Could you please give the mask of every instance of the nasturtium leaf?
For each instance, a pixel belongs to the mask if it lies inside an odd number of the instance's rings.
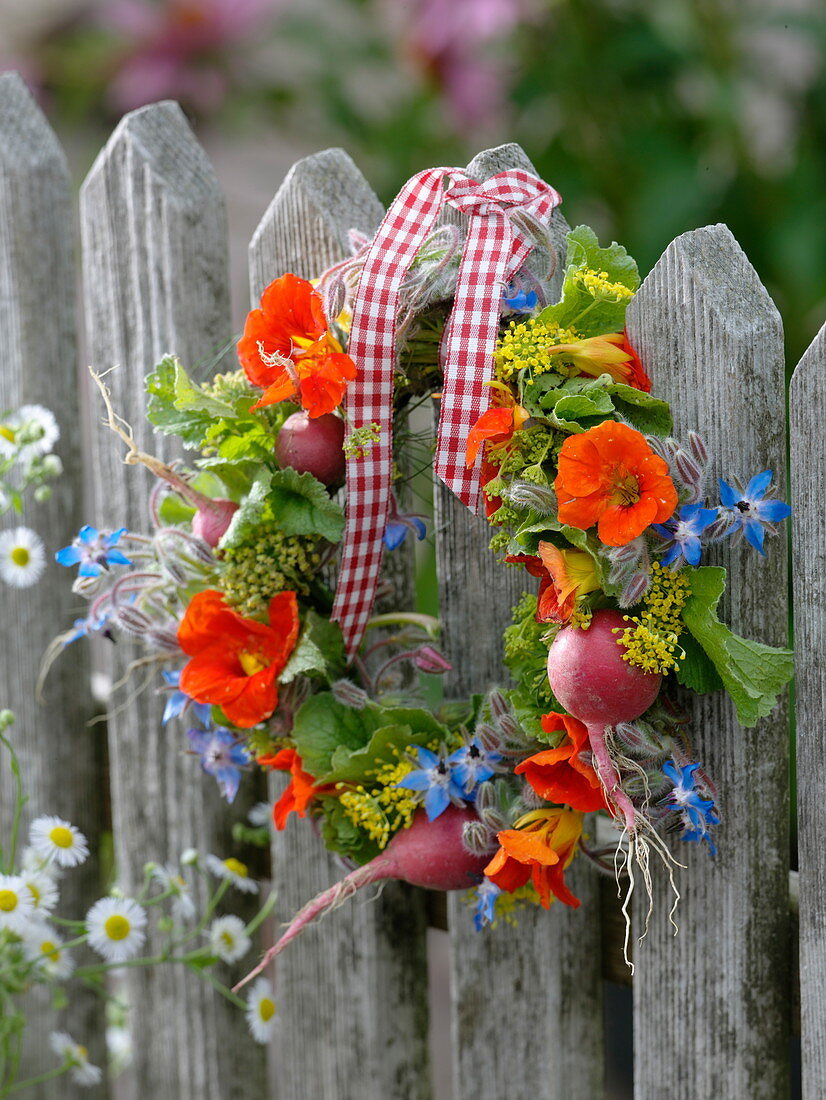
[[[592,387],[586,392],[567,395],[560,398],[549,411],[549,419],[553,427],[574,434],[583,432],[609,418],[615,410],[611,398],[605,390],[598,387]]]
[[[642,432],[666,437],[671,431],[673,424],[670,407],[667,402],[654,397],[650,394],[622,383],[612,382],[606,386],[606,391],[611,397],[617,412],[635,428]]]
[[[334,680],[343,675],[345,663],[344,645],[340,627],[337,623],[325,618],[310,610],[307,614],[296,646],[279,678],[279,682],[283,684],[289,683],[301,674],[321,674],[329,680]]]
[[[323,797],[319,800],[321,829],[322,836],[325,846],[330,850],[359,864],[364,864],[379,854],[380,850],[378,844],[370,838],[366,830],[356,825],[347,815],[344,807],[338,798]]]
[[[340,746],[354,750],[361,748],[368,744],[375,730],[388,723],[385,712],[381,708],[369,705],[360,710],[340,704],[330,692],[323,692],[311,696],[297,711],[294,722],[293,735],[297,750],[302,759],[305,770],[317,778],[324,775],[330,770],[333,755]]]
[[[289,467],[272,474],[268,499],[276,525],[287,535],[317,534],[332,542],[338,542],[343,534],[344,524],[344,514],[340,505],[331,499],[326,488],[308,472],[300,474]]]
[[[795,672],[792,651],[767,646],[735,635],[717,616],[716,609],[725,587],[726,572],[723,568],[704,566],[693,570],[691,576],[691,593],[681,614],[688,629],[709,657],[736,706],[738,721],[746,727],[754,726],[760,718],[768,715],[775,707],[779,693]]]
[[[685,651],[674,674],[680,684],[699,694],[706,694],[723,688],[723,682],[713,663],[691,633],[683,632],[680,636],[678,645]]]
[[[234,548],[250,540],[257,529],[271,518],[269,499],[270,480],[273,474],[265,470],[260,472],[243,502],[232,518],[230,525],[220,541],[219,546],[222,550]]]
[[[160,432],[179,436],[186,447],[194,448],[199,446],[214,419],[214,414],[200,407],[191,405],[184,399],[181,404],[182,395],[187,395],[192,386],[181,364],[175,356],[167,354],[147,377],[145,383],[148,396],[147,417]]]
[[[578,276],[584,271],[605,272],[610,282],[617,283],[635,292],[640,282],[637,265],[622,246],[615,243],[606,248],[601,248],[593,231],[588,226],[579,226],[567,235],[567,262],[561,300],[545,308],[539,315],[542,322],[559,324],[562,328],[573,328],[582,338],[620,331],[624,328],[626,309],[631,296],[622,297],[616,300],[595,297]]]

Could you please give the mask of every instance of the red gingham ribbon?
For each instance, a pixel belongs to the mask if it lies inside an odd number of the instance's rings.
[[[478,510],[480,494],[479,468],[467,469],[464,460],[468,432],[488,404],[485,383],[491,378],[503,286],[523,264],[533,246],[516,228],[510,215],[521,209],[542,220],[562,201],[557,192],[535,176],[520,170],[505,171],[480,184],[457,168],[428,169],[409,180],[390,207],[368,251],[354,302],[348,352],[357,365],[358,375],[348,389],[346,405],[352,428],[378,423],[381,437],[364,457],[347,460],[347,522],[332,618],[340,623],[349,654],[356,652],[372,609],[382,556],[382,539],[389,507],[392,478],[392,436],[396,325],[402,283],[419,248],[433,228],[444,201],[468,216],[468,230],[458,277],[453,309],[442,342],[444,380],[434,471],[471,510]]]

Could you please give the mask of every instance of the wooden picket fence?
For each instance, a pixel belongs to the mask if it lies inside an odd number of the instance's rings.
[[[18,76],[0,78],[0,409],[37,401],[59,417],[65,476],[35,522],[51,549],[65,544],[84,521],[139,529],[147,523],[144,471],[123,466],[78,361],[76,262],[81,261],[86,359],[98,368],[120,365],[110,378],[116,405],[145,447],[162,447],[145,422],[143,375],[170,349],[189,365],[208,361],[230,336],[225,205],[212,168],[175,103],[158,103],[123,118],[81,188],[79,245],[70,184],[62,148]],[[716,694],[692,703],[695,752],[718,781],[724,816],[717,859],[681,844],[679,936],[672,936],[663,889],[646,940],[636,948],[633,1011],[636,1100],[780,1100],[791,1093],[790,1050],[797,985],[797,874],[790,876],[788,715],[785,704],[753,730],[739,728],[728,701]],[[172,968],[128,977],[135,1062],[121,1083],[81,1092],[83,1096],[201,1100],[272,1096],[282,1100],[425,1100],[430,1094],[426,934],[432,908],[425,892],[391,884],[373,904],[351,903],[311,930],[282,958],[276,978],[281,1022],[271,1051],[253,1046],[241,1014],[195,979]],[[44,706],[33,699],[38,662],[50,638],[81,612],[64,572],[53,565],[35,590],[1,589],[0,703],[19,714],[15,733],[31,798],[26,814],[57,813],[79,824],[96,850],[103,831],[112,829],[119,882],[132,889],[146,860],[175,860],[186,846],[229,855],[231,814],[161,722],[161,702],[150,689],[127,704],[118,691],[105,724],[93,725],[88,649],[73,644],[49,678]],[[582,859],[570,874],[583,907],[525,914],[518,925],[476,935],[460,898],[446,899],[451,954],[453,1093],[455,1100],[595,1100],[604,1095],[603,974],[617,975],[614,923],[595,875]],[[774,305],[728,228],[718,225],[683,234],[669,245],[629,308],[628,330],[661,394],[674,405],[677,435],[700,425],[718,474],[747,476],[771,464],[783,489],[787,425],[781,321]],[[826,852],[820,820],[826,800],[826,682],[823,665],[826,558],[823,495],[826,328],[796,369],[791,388],[799,851],[799,957],[803,1097],[826,1096]],[[250,245],[251,298],[283,270],[310,277],[346,254],[348,229],[375,230],[383,208],[345,152],[330,150],[296,163],[266,211]],[[437,489],[435,531],[446,651],[454,666],[446,689],[459,697],[501,681],[500,634],[524,585],[517,571],[498,567],[486,549],[486,525]],[[724,544],[716,558],[731,570],[725,616],[736,631],[775,644],[787,643],[788,599],[786,542],[780,538],[766,560]],[[298,824],[276,837],[271,858],[280,920],[341,873],[309,826]],[[101,1064],[105,1060],[103,1007],[82,993],[60,1020]],[[478,178],[530,162],[516,145],[481,153],[468,168]],[[102,890],[92,863],[69,879],[69,912],[81,914]],[[53,1015],[35,1003],[27,1060],[42,1066]],[[3,778],[0,828],[8,825],[10,786]],[[63,1081],[32,1096],[74,1096]],[[119,643],[115,678],[136,650]],[[82,506],[84,469],[94,484],[94,501]],[[556,213],[552,227],[560,246],[568,226]]]

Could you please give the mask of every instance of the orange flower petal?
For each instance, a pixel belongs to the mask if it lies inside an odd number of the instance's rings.
[[[487,440],[499,444],[506,442],[512,437],[514,430],[514,407],[498,407],[488,409],[476,422],[468,434],[466,452],[466,464],[469,468],[474,465],[482,442]]]

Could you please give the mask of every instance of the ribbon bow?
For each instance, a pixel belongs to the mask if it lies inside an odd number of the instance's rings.
[[[502,288],[523,264],[533,246],[513,222],[513,214],[521,209],[539,220],[547,217],[562,200],[557,191],[522,169],[503,172],[480,184],[457,168],[432,168],[411,178],[391,205],[367,253],[354,304],[348,351],[359,371],[347,394],[346,409],[353,428],[378,423],[381,436],[366,456],[347,460],[347,518],[333,616],[340,624],[349,654],[356,652],[371,612],[382,558],[382,537],[389,508],[392,479],[392,436],[396,325],[402,284],[416,254],[434,226],[445,201],[468,217],[468,231],[458,274],[453,308],[442,339],[443,386],[434,470],[449,489],[471,510],[478,511],[481,493],[479,463],[469,470],[464,460],[467,433],[487,406],[485,384],[492,376]]]

